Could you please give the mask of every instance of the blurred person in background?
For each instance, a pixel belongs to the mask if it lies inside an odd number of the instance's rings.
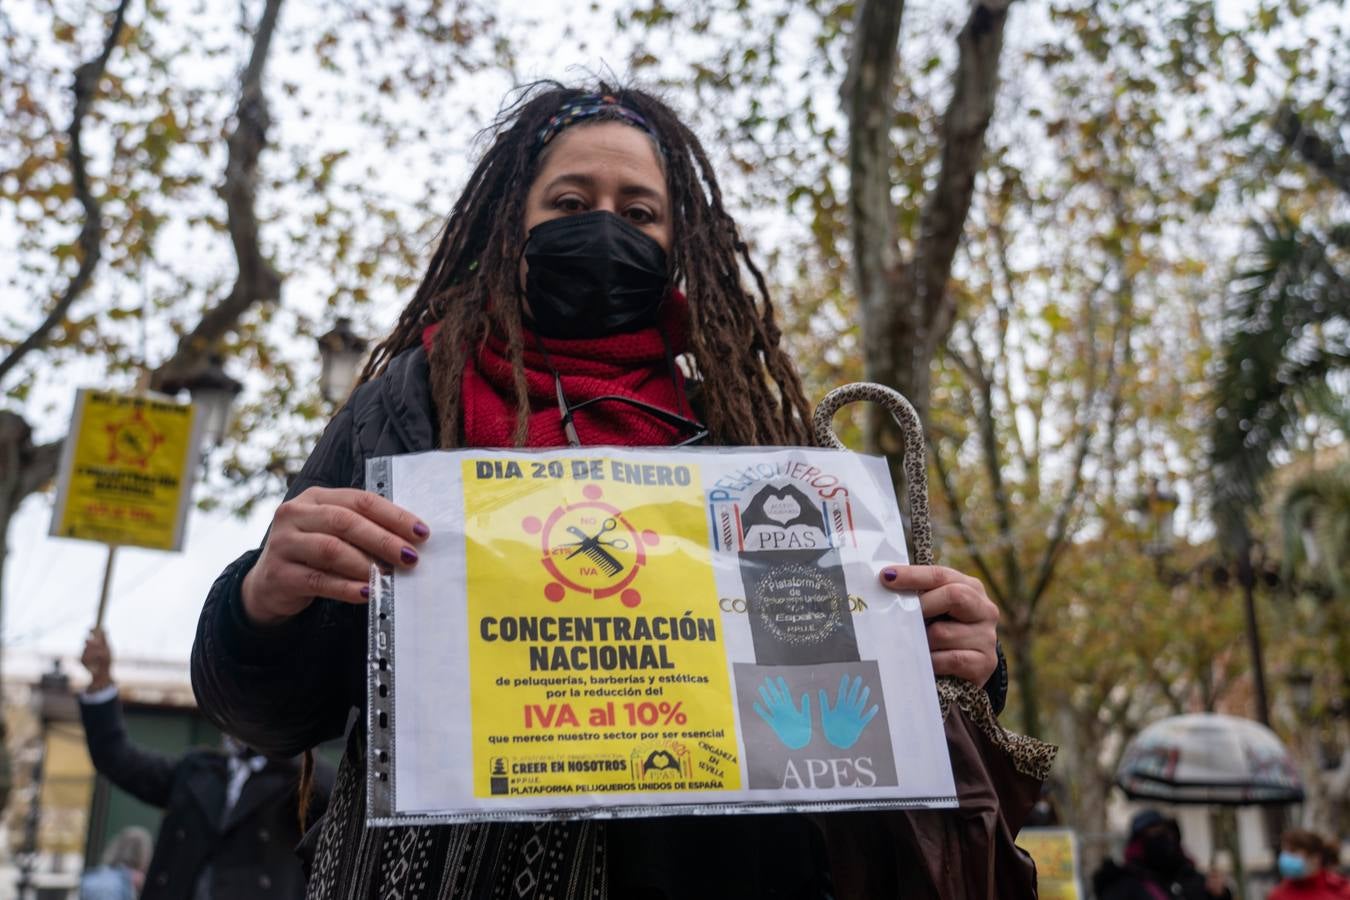
[[[1042,787],[1040,796],[1027,817],[1024,828],[1053,828],[1061,825],[1061,820],[1055,798],[1056,786],[1051,782],[1046,782]]]
[[[1283,834],[1277,866],[1281,880],[1270,895],[1270,900],[1350,900],[1350,882],[1333,871],[1334,863],[1328,864],[1329,859],[1334,861],[1336,848],[1313,831],[1294,829]]]
[[[302,818],[316,818],[325,808],[333,776],[331,766],[318,765],[309,810],[301,810],[299,796],[300,767],[296,759],[270,760],[226,735],[221,749],[196,749],[174,758],[134,744],[125,730],[117,686],[111,676],[112,654],[104,633],[96,628],[88,637],[80,660],[90,674],[90,684],[79,700],[89,753],[96,770],[115,785],[143,802],[166,810],[145,876],[140,900],[293,900],[305,894],[305,874],[295,849],[302,838]]]
[[[1178,822],[1153,809],[1145,809],[1132,818],[1123,866],[1107,859],[1093,876],[1094,893],[1098,900],[1168,900],[1173,897],[1188,900],[1232,900],[1232,894],[1220,873],[1201,874],[1184,851]]]
[[[153,840],[148,830],[138,826],[129,826],[119,831],[104,852],[101,865],[91,869],[81,877],[78,900],[137,900],[152,856]]]

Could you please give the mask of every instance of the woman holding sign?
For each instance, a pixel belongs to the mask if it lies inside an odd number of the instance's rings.
[[[430,529],[415,517],[363,488],[366,459],[439,448],[811,444],[808,404],[781,337],[767,287],[727,211],[706,153],[692,132],[660,100],[638,90],[577,90],[550,83],[531,87],[506,113],[450,215],[423,281],[392,332],[375,350],[357,390],[330,425],[278,510],[263,548],[246,553],[222,574],[206,600],[192,657],[193,682],[203,710],[221,727],[268,754],[292,755],[340,735],[365,702],[369,565],[414,568]],[[924,818],[898,813],[883,858],[869,858],[859,843],[828,836],[851,816],[745,816],[377,828],[365,826],[365,716],[358,716],[329,809],[310,837],[317,853],[308,895],[313,898],[827,897],[880,889],[909,896],[966,896],[961,872],[943,884],[918,874],[922,858],[944,854],[943,843],[982,833],[982,852],[1021,866],[1006,823],[965,818],[955,831],[934,812]],[[986,686],[997,709],[1007,680],[996,647],[997,610],[976,579],[942,567],[892,566],[876,576],[890,589],[920,594],[935,672]],[[998,779],[1000,767],[991,764],[972,778]]]

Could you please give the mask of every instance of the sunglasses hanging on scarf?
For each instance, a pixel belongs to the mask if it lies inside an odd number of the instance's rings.
[[[560,374],[554,365],[548,352],[540,339],[538,346],[553,377],[555,389],[563,431],[571,447],[582,447],[583,443],[577,429],[575,415],[584,410],[600,411],[605,404],[635,409],[673,427],[686,432],[689,436],[669,446],[682,447],[698,445],[708,438],[709,432],[703,423],[639,399],[620,395],[603,395],[590,398],[574,405],[567,399]],[[679,385],[674,362],[667,347],[667,363],[670,377],[678,391]]]

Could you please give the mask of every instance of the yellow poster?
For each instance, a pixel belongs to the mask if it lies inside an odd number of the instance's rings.
[[[78,391],[70,433],[64,448],[51,533],[56,536],[166,550],[180,549],[192,478],[193,407],[154,397],[125,395],[86,389]]]
[[[884,459],[805,448],[706,449],[578,448],[543,451],[465,450],[369,459],[365,484],[425,522],[430,532],[415,567],[371,575],[369,616],[367,816],[376,825],[601,815],[627,816],[861,808],[949,808],[957,804],[919,601],[881,586],[879,568],[904,561],[904,533]]]
[[[649,791],[718,791],[739,789],[740,780],[727,659],[707,537],[707,512],[697,466],[690,464],[616,462],[612,460],[508,460],[479,458],[462,462],[475,796],[482,798]]]
[[[1083,895],[1079,888],[1076,833],[1070,829],[1052,828],[1022,829],[1016,840],[1017,845],[1030,854],[1036,863],[1039,897],[1043,900],[1079,900]]]

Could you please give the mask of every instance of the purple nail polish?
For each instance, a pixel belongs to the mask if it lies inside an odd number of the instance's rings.
[[[415,535],[420,538],[426,538],[429,534],[429,530],[428,526],[420,522],[414,524],[412,529]]]
[[[414,549],[404,546],[400,553],[400,557],[403,563],[407,565],[412,565],[416,563],[418,559],[418,555]]]
[[[370,590],[369,586],[362,586],[360,590],[360,595],[365,599],[369,599],[370,595]]]
[[[882,578],[887,582],[894,582],[898,574],[895,569],[887,568],[882,570]]]

